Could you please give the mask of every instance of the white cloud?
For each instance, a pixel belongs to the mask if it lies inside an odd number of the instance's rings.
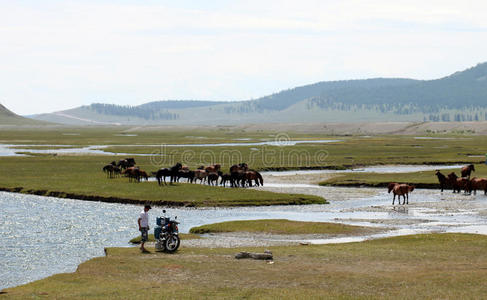
[[[196,5],[190,2],[104,1],[70,1],[16,2],[0,0],[0,102],[19,113],[28,114],[64,109],[97,101],[125,104],[134,104],[161,99],[212,99],[227,100],[257,97],[283,89],[318,81],[376,76],[436,78],[486,60],[487,43],[485,37],[487,21],[483,14],[487,9],[487,3],[483,1],[361,1],[212,1]]]

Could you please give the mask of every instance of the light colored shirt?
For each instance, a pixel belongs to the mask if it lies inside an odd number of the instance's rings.
[[[142,211],[140,214],[140,226],[143,227],[149,227],[149,217],[148,212]]]

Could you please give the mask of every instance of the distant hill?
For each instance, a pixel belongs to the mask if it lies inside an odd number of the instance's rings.
[[[232,102],[198,101],[194,100],[182,101],[163,101],[151,102],[137,106],[124,106],[104,104],[94,104],[56,113],[32,116],[36,119],[74,124],[104,123],[136,124],[224,124],[286,122],[346,122],[389,121],[487,121],[487,62],[463,71],[435,80],[419,80],[396,78],[383,78],[322,82],[286,90],[254,100]]]
[[[0,105],[0,125],[48,125],[49,123],[28,118],[23,117],[16,114],[11,111],[1,104]]]

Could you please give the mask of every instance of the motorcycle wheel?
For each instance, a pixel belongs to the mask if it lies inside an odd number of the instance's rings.
[[[178,235],[169,235],[166,240],[165,243],[165,251],[169,253],[172,253],[176,251],[179,247],[180,243],[180,239]]]
[[[164,240],[160,240],[158,239],[155,244],[155,247],[156,251],[166,251],[166,247],[165,243],[166,244]]]

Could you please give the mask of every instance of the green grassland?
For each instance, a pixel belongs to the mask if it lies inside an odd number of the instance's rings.
[[[0,131],[0,143],[25,144],[34,145],[38,144],[87,145],[140,145],[187,144],[241,142],[259,142],[263,139],[273,141],[277,133],[276,132],[256,131],[247,131],[243,129],[221,126],[211,128],[191,127],[136,127],[120,126],[112,127],[108,126],[100,127],[79,127],[53,126],[55,127],[3,128]],[[328,135],[297,133],[293,133],[291,138],[298,139],[315,139],[328,138]]]
[[[4,190],[51,196],[88,200],[129,203],[139,203],[150,202],[157,205],[188,206],[233,206],[326,203],[324,199],[316,196],[274,193],[249,189],[214,187],[196,184],[179,184],[160,186],[155,182],[128,183],[128,178],[108,179],[102,171],[102,167],[116,157],[100,156],[60,156],[45,155],[32,157],[0,157],[0,164],[5,171],[0,174],[0,188]],[[137,161],[141,168],[149,171],[158,169],[151,165],[149,157],[138,157]]]
[[[446,139],[420,140],[410,136],[380,136],[365,138],[356,136],[338,137],[327,137],[328,138],[343,140],[336,143],[326,143],[298,144],[294,146],[247,146],[225,147],[132,147],[128,146],[114,147],[108,147],[105,151],[125,153],[153,154],[156,158],[162,153],[167,155],[160,160],[168,164],[182,160],[187,165],[196,167],[203,163],[216,160],[226,168],[232,164],[242,161],[249,162],[252,167],[259,170],[284,170],[291,169],[324,168],[339,169],[369,165],[402,164],[442,164],[465,163],[479,163],[485,161],[485,157],[475,157],[484,155],[487,151],[487,137],[481,136],[470,137],[460,136],[450,136]]]
[[[487,275],[487,237],[482,235],[462,234],[430,234],[388,238],[357,243],[298,246],[268,247],[274,254],[274,264],[263,261],[234,259],[233,255],[240,251],[262,252],[265,248],[226,249],[184,248],[184,243],[177,253],[171,255],[160,253],[141,254],[137,248],[109,248],[105,257],[95,258],[81,264],[74,273],[59,274],[21,286],[4,290],[0,298],[11,299],[65,298],[74,299],[142,299],[163,298],[174,299],[310,299],[326,298],[357,299],[482,299],[487,293],[485,279]]]
[[[148,128],[113,127],[95,127],[79,128],[61,127],[30,129],[16,129],[0,130],[0,142],[8,144],[49,145],[118,145],[109,147],[105,151],[120,153],[154,154],[155,160],[165,167],[179,161],[195,168],[201,164],[218,162],[223,164],[225,169],[232,164],[244,161],[250,163],[253,168],[262,170],[271,169],[326,168],[344,168],[365,165],[388,164],[421,164],[482,162],[484,158],[471,156],[484,155],[487,151],[487,137],[465,134],[424,134],[434,139],[417,139],[412,136],[374,136],[370,137],[352,136],[333,136],[317,134],[287,133],[290,139],[299,140],[338,139],[342,142],[330,143],[299,144],[294,146],[246,146],[247,142],[273,141],[281,135],[275,132],[256,131],[252,132],[223,126],[211,129],[185,128],[152,129]],[[179,144],[228,143],[242,143],[242,146],[230,147],[167,147],[163,145]]]
[[[269,234],[331,234],[335,235],[344,234],[369,234],[383,230],[370,227],[348,225],[337,223],[311,222],[303,222],[280,219],[265,219],[263,220],[230,221],[205,225],[191,228],[189,233],[198,234],[212,233],[235,232],[268,233]]]

